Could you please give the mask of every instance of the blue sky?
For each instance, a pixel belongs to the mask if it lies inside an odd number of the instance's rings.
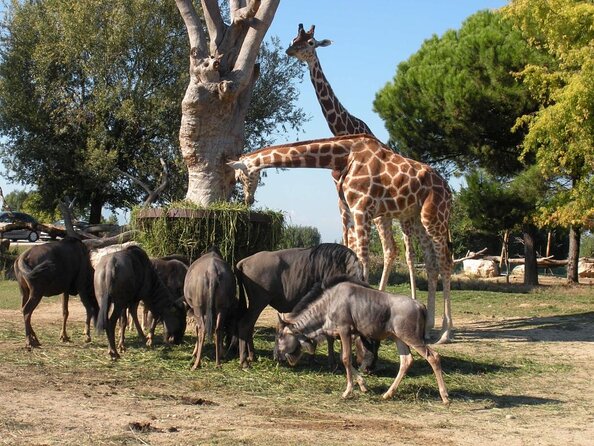
[[[350,113],[365,121],[379,139],[386,141],[388,136],[383,122],[372,110],[375,93],[393,78],[398,64],[407,59],[419,49],[423,41],[435,34],[441,35],[448,29],[457,29],[468,16],[480,10],[501,7],[508,2],[501,0],[422,0],[412,1],[390,0],[373,0],[366,2],[351,0],[282,0],[268,35],[279,37],[284,48],[296,35],[298,23],[303,23],[307,30],[312,24],[316,25],[316,39],[332,39],[332,45],[318,49],[318,55],[327,78],[331,83],[335,93]],[[290,224],[318,227],[324,242],[341,241],[341,230],[336,191],[328,169],[292,169],[281,171],[269,168],[264,183],[256,192],[256,207],[282,211]],[[328,137],[332,136],[321,113],[308,73],[299,86],[300,92],[299,106],[312,118],[303,127],[303,133],[278,134],[276,143]],[[4,177],[0,175],[0,184],[5,194],[15,189],[23,189],[22,185],[8,184]]]

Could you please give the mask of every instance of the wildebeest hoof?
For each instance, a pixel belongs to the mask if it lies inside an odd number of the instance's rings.
[[[84,342],[86,343],[90,343],[92,340],[90,336],[88,335],[87,335]]]
[[[111,360],[113,360],[114,361],[119,359],[120,357],[120,356],[117,352],[111,351],[109,353]]]

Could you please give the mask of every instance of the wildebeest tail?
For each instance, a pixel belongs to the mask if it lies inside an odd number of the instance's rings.
[[[216,294],[217,282],[209,279],[207,306],[205,314],[205,332],[210,343],[212,340],[214,329],[214,321],[216,320],[215,307],[215,300]]]
[[[47,260],[40,263],[32,268],[27,264],[21,255],[15,262],[14,268],[16,273],[17,271],[28,280],[33,280],[41,274],[48,272],[51,272],[56,268],[52,261]]]
[[[111,302],[111,297],[109,293],[105,292],[99,298],[99,312],[96,321],[96,331],[102,332],[106,330],[107,326],[109,310]]]
[[[240,268],[236,268],[235,271],[236,280],[239,293],[238,300],[238,314],[243,315],[247,310],[247,302],[245,294],[245,291],[243,283],[243,274]]]

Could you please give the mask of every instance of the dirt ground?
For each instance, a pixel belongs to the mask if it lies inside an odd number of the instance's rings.
[[[457,342],[440,347],[441,353],[506,350],[520,352],[535,360],[567,367],[559,374],[547,374],[533,382],[523,383],[521,392],[503,389],[495,404],[469,400],[459,401],[454,394],[450,407],[444,407],[438,400],[408,405],[392,401],[366,405],[365,411],[358,410],[356,399],[346,404],[335,394],[340,410],[330,411],[316,403],[316,395],[312,395],[311,411],[283,411],[283,402],[291,395],[279,395],[278,400],[247,394],[236,395],[205,389],[191,400],[179,398],[180,392],[166,384],[160,389],[146,389],[142,382],[121,386],[89,371],[74,374],[65,369],[62,373],[50,372],[45,367],[0,360],[0,444],[21,445],[142,444],[165,445],[216,444],[266,444],[367,445],[371,444],[438,445],[594,445],[594,380],[591,375],[594,362],[594,320],[567,316],[562,321],[551,318],[550,326],[534,328],[520,319],[498,320],[457,319]],[[59,302],[42,303],[43,311],[36,310],[35,325],[60,321],[61,313]],[[24,340],[0,342],[0,355],[22,351]],[[23,323],[19,311],[1,310],[0,323]],[[82,305],[71,305],[71,320],[83,321]],[[274,313],[266,312],[258,324],[274,324]]]

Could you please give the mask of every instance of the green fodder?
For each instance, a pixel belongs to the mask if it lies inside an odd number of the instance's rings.
[[[281,237],[283,221],[282,213],[266,210],[252,212],[245,205],[225,202],[215,204],[205,208],[186,202],[171,204],[168,208],[148,209],[133,208],[131,226],[139,232],[137,240],[151,256],[162,256],[174,253],[183,254],[193,261],[213,246],[217,246],[228,263],[234,264],[242,258],[259,251],[274,249]]]

